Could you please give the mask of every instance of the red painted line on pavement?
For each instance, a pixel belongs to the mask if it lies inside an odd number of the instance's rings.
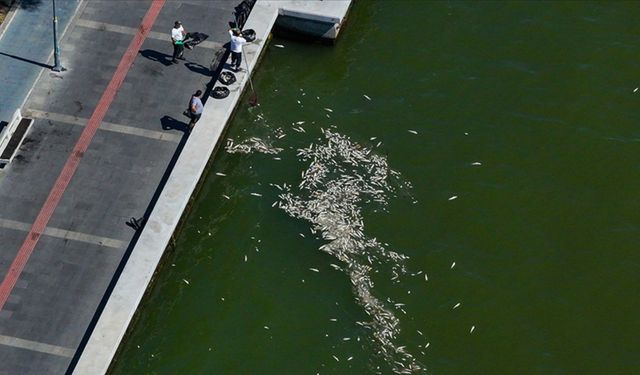
[[[166,0],[153,0],[151,5],[140,25],[136,34],[124,54],[109,84],[105,90],[86,126],[73,149],[31,228],[11,265],[0,286],[0,311],[2,310],[17,281],[29,259],[37,243],[77,169],[97,130],[137,55],[139,50],[150,31]]]

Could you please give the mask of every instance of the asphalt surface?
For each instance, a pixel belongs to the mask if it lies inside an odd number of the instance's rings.
[[[132,217],[143,217],[150,208],[187,136],[184,130],[188,121],[182,114],[192,93],[205,87],[212,78],[208,68],[214,56],[228,40],[227,28],[237,1],[185,1],[167,1],[155,22],[151,34],[145,41],[80,164],[0,313],[0,374],[60,374],[67,370],[88,330],[113,278],[136,237],[136,231],[125,223]],[[59,74],[44,69],[21,110],[36,119],[14,161],[4,168],[0,186],[0,277],[5,277],[68,158],[150,5],[150,1],[105,1],[82,2],[61,42],[62,63],[69,70]],[[169,33],[175,19],[181,20],[187,30],[209,34],[208,44],[185,51],[186,61],[170,65],[172,49],[169,39]],[[8,29],[0,42],[0,53],[6,39],[16,38],[22,28]],[[19,90],[26,94],[31,86]],[[43,68],[36,65],[38,74]],[[69,4],[75,0],[62,0]]]

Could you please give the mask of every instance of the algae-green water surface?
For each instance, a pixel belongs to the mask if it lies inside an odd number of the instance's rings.
[[[368,319],[354,299],[348,276],[329,265],[338,261],[317,249],[324,243],[309,231],[310,224],[272,206],[281,192],[269,183],[297,185],[307,164],[298,160],[295,150],[318,141],[321,127],[333,129],[387,157],[391,167],[413,184],[413,189],[399,191],[383,213],[374,203],[363,204],[365,234],[410,257],[406,263],[410,272],[426,271],[428,277],[405,275],[393,284],[385,268],[376,274],[374,292],[380,299],[401,302],[406,313],[394,308],[403,332],[397,340],[432,374],[636,374],[640,372],[639,266],[640,228],[640,152],[639,91],[640,8],[634,2],[503,2],[357,1],[336,46],[312,45],[274,38],[255,77],[260,107],[249,109],[245,98],[226,136],[237,142],[253,136],[273,140],[274,146],[284,148],[280,154],[229,154],[220,149],[174,248],[167,258],[111,373],[116,374],[389,374],[392,368],[376,353],[367,330],[354,322]],[[280,140],[273,135],[279,126],[288,134]],[[305,133],[291,130],[301,120]]]

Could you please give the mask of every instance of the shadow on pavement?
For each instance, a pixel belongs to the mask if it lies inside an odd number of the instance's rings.
[[[28,63],[39,66],[44,68],[51,69],[53,66],[39,62],[21,57],[3,52],[0,52],[0,55],[7,56],[7,57],[22,61]]]
[[[165,54],[154,50],[146,49],[145,50],[141,50],[139,53],[144,57],[152,61],[156,61],[166,66],[168,66],[172,65],[172,55]]]
[[[44,1],[40,0],[21,0],[19,3],[20,8],[27,10],[34,10],[39,7],[42,3]]]
[[[182,131],[186,133],[188,133],[188,126],[187,124],[176,119],[170,116],[169,116],[164,115],[161,119],[161,125],[163,130],[175,130]]]
[[[211,73],[210,69],[200,64],[191,62],[189,62],[184,64],[187,68],[193,72],[201,74],[207,76],[211,76],[212,71]]]

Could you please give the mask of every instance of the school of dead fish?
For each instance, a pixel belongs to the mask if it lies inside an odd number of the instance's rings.
[[[400,321],[394,314],[391,307],[406,313],[403,303],[395,303],[389,298],[384,302],[374,295],[372,273],[377,272],[375,265],[391,265],[391,281],[399,282],[398,277],[407,273],[405,263],[407,256],[387,249],[387,245],[365,235],[362,208],[363,203],[376,202],[384,209],[398,188],[408,189],[412,187],[410,182],[402,180],[400,174],[389,167],[386,157],[375,154],[372,150],[352,141],[348,137],[332,131],[321,129],[326,142],[314,144],[298,150],[297,154],[301,161],[310,163],[301,174],[301,181],[295,194],[292,186],[287,184],[280,185],[270,184],[280,189],[279,201],[273,203],[294,218],[303,219],[311,223],[313,233],[319,233],[326,242],[319,249],[337,258],[343,265],[330,264],[334,269],[344,272],[349,276],[356,301],[364,310],[371,320],[356,323],[370,331],[378,355],[384,358],[395,374],[413,374],[427,371],[424,367],[405,347],[396,344],[400,331]],[[252,137],[238,143],[228,139],[225,149],[228,153],[249,154],[255,152],[270,154],[278,154],[283,150],[257,137]],[[299,121],[291,128],[298,132],[305,132],[301,125],[305,122]],[[275,135],[278,140],[287,135],[279,127]],[[455,200],[458,196],[452,196],[448,200]],[[328,112],[332,112],[331,108],[323,108]],[[309,268],[314,272],[320,272],[315,268]],[[457,308],[462,304],[458,303],[452,309]],[[477,161],[471,165],[482,165]],[[472,325],[470,334],[476,329]],[[418,134],[413,130],[408,131],[413,134]],[[424,279],[429,280],[425,272]],[[451,268],[456,267],[453,261]],[[423,348],[428,348],[429,342]]]
[[[331,265],[336,269],[343,271],[349,276],[357,303],[362,307],[371,320],[357,323],[370,330],[378,354],[384,358],[396,374],[410,374],[423,371],[423,366],[405,348],[396,343],[400,331],[399,320],[394,314],[391,307],[373,294],[374,283],[371,276],[377,265],[390,264],[393,278],[406,273],[405,262],[408,257],[391,250],[374,238],[368,238],[364,232],[362,204],[367,201],[377,202],[384,208],[398,187],[410,187],[410,183],[402,181],[399,173],[389,168],[386,157],[375,154],[372,150],[355,143],[345,136],[329,130],[323,130],[326,143],[312,144],[297,151],[301,161],[309,162],[309,167],[300,174],[302,179],[295,193],[289,185],[284,186],[278,206],[294,218],[303,219],[311,223],[313,232],[318,232],[326,242],[319,249],[339,259],[341,265]]]

